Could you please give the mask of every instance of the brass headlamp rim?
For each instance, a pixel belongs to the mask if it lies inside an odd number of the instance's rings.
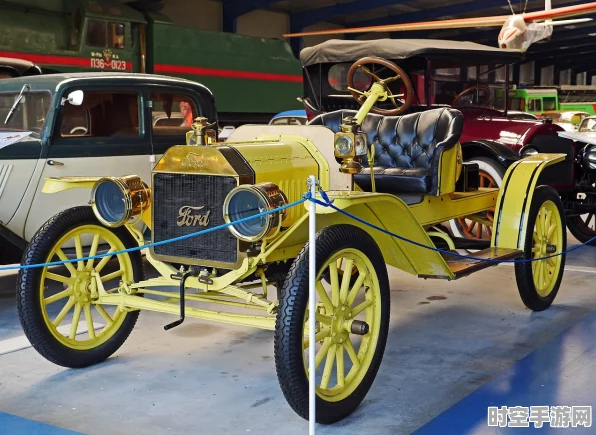
[[[283,192],[276,184],[269,182],[265,182],[252,185],[240,185],[231,190],[225,198],[223,206],[223,211],[224,221],[228,224],[232,222],[229,213],[229,209],[230,201],[236,193],[243,191],[247,191],[256,195],[265,205],[265,211],[271,211],[288,204],[287,197]],[[228,227],[234,236],[243,241],[253,243],[276,236],[280,232],[282,223],[286,216],[286,209],[278,212],[265,215],[266,223],[261,231],[256,236],[247,236],[242,234],[232,225]]]
[[[150,190],[146,183],[142,181],[140,177],[135,175],[120,177],[102,177],[92,186],[90,204],[97,219],[105,226],[111,228],[115,228],[120,227],[126,224],[134,217],[143,213],[148,208],[150,200]],[[121,219],[116,222],[106,220],[101,214],[97,206],[96,195],[98,188],[103,184],[109,182],[115,184],[121,192],[124,203],[124,213]]]

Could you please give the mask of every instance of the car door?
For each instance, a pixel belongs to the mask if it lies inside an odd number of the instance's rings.
[[[15,107],[11,116],[6,123],[7,116],[20,92],[0,92],[0,225],[9,229],[18,236],[22,236],[26,211],[17,215],[17,211],[31,200],[30,187],[36,184],[41,174],[40,167],[40,161],[42,150],[41,130],[52,100],[51,92],[44,91],[27,91]]]
[[[66,90],[65,95],[74,90],[84,90],[83,102],[79,107],[66,102],[59,108],[46,159],[44,160],[42,177],[93,176],[120,176],[132,174],[138,175],[150,185],[151,179],[150,174],[153,166],[152,149],[150,134],[146,126],[145,99],[142,88],[133,86],[115,87],[95,87],[75,86]],[[45,221],[62,210],[75,206],[88,204],[90,193],[88,189],[73,189],[53,194],[42,194],[43,181],[37,188],[25,226],[25,237],[28,241]]]

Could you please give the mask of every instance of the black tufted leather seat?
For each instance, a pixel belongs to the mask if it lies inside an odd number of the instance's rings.
[[[376,190],[383,193],[404,194],[430,194],[437,195],[439,190],[438,182],[440,157],[442,152],[455,146],[459,140],[463,126],[463,115],[457,110],[449,108],[442,108],[399,116],[385,116],[369,114],[362,123],[362,130],[366,133],[368,144],[374,144],[375,151],[374,168]],[[326,126],[335,132],[339,131],[343,119],[356,114],[354,110],[340,110],[316,116],[309,124]],[[370,169],[366,156],[363,160],[363,171],[354,176],[356,183],[364,190],[371,190]]]

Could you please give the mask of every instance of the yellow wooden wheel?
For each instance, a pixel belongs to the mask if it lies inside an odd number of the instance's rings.
[[[126,316],[117,306],[104,307],[96,302],[98,297],[97,292],[93,292],[92,272],[99,274],[102,283],[106,283],[107,289],[111,285],[117,288],[119,280],[132,283],[134,278],[132,265],[129,255],[117,255],[117,260],[106,273],[106,266],[112,257],[103,257],[102,259],[65,263],[66,272],[49,271],[47,267],[43,268],[39,289],[43,317],[47,327],[58,341],[70,348],[80,350],[93,349],[106,342],[118,331]],[[67,258],[62,248],[71,242],[75,245],[76,258],[96,256],[99,246],[107,248],[109,253],[125,249],[123,242],[112,232],[106,228],[98,225],[84,225],[70,230],[57,241],[45,261],[50,262],[57,258],[63,260]],[[65,289],[58,292],[50,292],[50,281],[61,283]],[[51,315],[49,309],[54,308],[53,305],[61,305],[60,312]],[[92,242],[90,246],[84,248],[83,240]],[[82,329],[82,316],[85,320],[85,325]],[[81,329],[87,332],[80,333]]]
[[[560,254],[566,250],[566,231],[563,208],[560,197],[551,186],[540,186],[535,190],[529,212],[523,249],[525,259],[545,259],[515,264],[516,279],[520,295],[525,305],[532,310],[539,311],[546,309],[552,304],[558,292],[564,271],[565,255]]]
[[[349,225],[335,225],[323,229],[317,237],[316,252],[317,265],[316,294],[316,370],[314,374],[317,394],[316,422],[328,424],[340,420],[354,411],[365,397],[375,378],[382,359],[388,333],[390,308],[389,285],[386,268],[382,254],[372,237],[362,229]],[[309,291],[308,244],[293,263],[282,291],[277,317],[275,337],[275,358],[277,374],[283,393],[291,407],[302,417],[308,418],[308,402],[309,316],[308,307]]]
[[[370,261],[361,251],[348,248],[337,252],[325,263],[317,279],[318,310],[316,314],[317,329],[316,333],[317,347],[316,362],[317,370],[317,395],[327,401],[339,401],[349,396],[359,385],[370,367],[380,332],[380,289],[376,273]],[[305,325],[304,356],[305,367],[308,368],[308,331]],[[343,270],[357,270],[350,275],[340,273],[338,265],[343,266]],[[321,278],[322,272],[328,270],[330,284]],[[308,326],[308,312],[304,323]]]
[[[536,220],[533,233],[533,245],[532,250],[533,258],[538,258],[549,257],[544,260],[536,261],[532,263],[532,273],[536,290],[540,296],[547,297],[554,289],[561,266],[562,260],[561,256],[553,256],[561,253],[563,248],[562,243],[564,228],[556,205],[551,201],[544,202],[539,210]]]
[[[17,305],[23,330],[35,349],[48,360],[66,367],[85,367],[105,360],[122,345],[132,330],[138,317],[138,311],[129,312],[114,306],[103,306],[98,303],[98,294],[92,274],[98,274],[106,291],[117,291],[121,281],[133,283],[144,279],[141,254],[137,251],[108,256],[101,259],[79,261],[62,266],[24,269],[19,272],[17,287]],[[74,207],[51,218],[32,239],[24,255],[24,264],[29,265],[66,260],[69,248],[77,258],[93,256],[100,252],[117,252],[137,245],[125,228],[110,229],[103,226],[96,219],[90,207]]]

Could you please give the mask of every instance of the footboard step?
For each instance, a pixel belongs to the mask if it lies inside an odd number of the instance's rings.
[[[460,257],[454,257],[447,254],[442,254],[452,272],[455,274],[455,279],[457,279],[475,272],[492,266],[496,266],[499,263],[469,259],[465,259]],[[507,260],[519,258],[523,256],[523,251],[513,249],[492,247],[469,254],[476,258],[484,258],[494,260]]]
[[[450,269],[455,276],[454,279],[458,279],[478,271],[492,266],[496,266],[498,263],[458,257],[441,253]],[[523,251],[506,248],[499,248],[491,247],[476,252],[470,253],[470,257],[494,260],[509,260],[519,258],[523,256]],[[444,279],[447,277],[441,276],[421,276],[423,278],[435,278]]]

